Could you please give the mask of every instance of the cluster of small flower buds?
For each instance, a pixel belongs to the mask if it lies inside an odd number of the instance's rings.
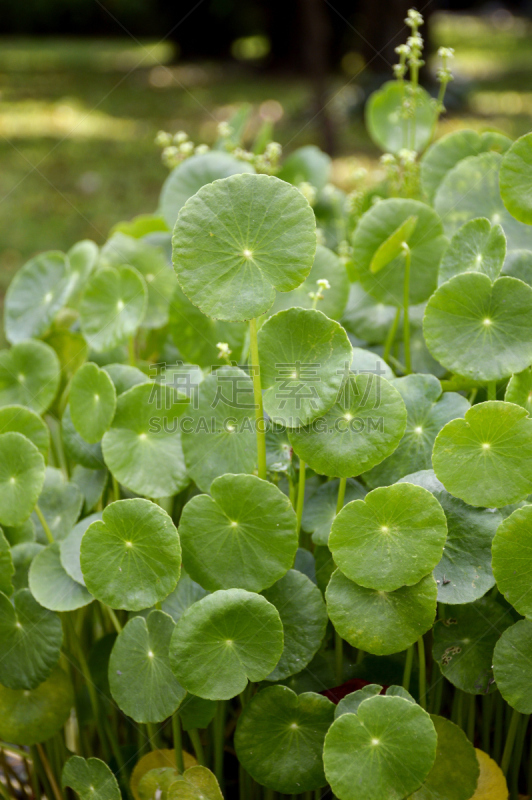
[[[155,144],[162,148],[162,158],[163,162],[168,168],[172,169],[189,157],[194,154],[201,154],[209,151],[209,147],[205,144],[195,145],[184,131],[180,131],[173,135],[165,131],[159,131],[155,139]]]
[[[229,347],[228,343],[224,342],[218,342],[216,346],[218,350],[218,358],[221,359],[229,360],[229,356],[232,354],[232,350]]]
[[[278,169],[282,152],[282,148],[280,144],[276,142],[269,142],[263,153],[255,156],[254,157],[253,163],[257,172],[269,174],[274,174]]]
[[[311,300],[316,304],[320,300],[324,299],[324,292],[330,288],[330,282],[326,279],[317,279],[316,283],[318,287],[318,292],[309,292],[308,295]]]
[[[440,47],[438,50],[438,55],[441,59],[441,65],[437,72],[437,77],[440,83],[445,84],[454,79],[448,62],[454,58],[454,48]]]
[[[304,182],[299,183],[297,187],[306,199],[310,206],[314,206],[317,198],[317,191],[316,187],[309,182],[304,181]]]
[[[419,32],[419,28],[423,23],[423,18],[421,14],[414,9],[410,9],[405,20],[405,24],[411,29],[411,34],[408,38],[406,44],[402,44],[395,48],[395,51],[399,57],[399,63],[393,67],[395,77],[399,80],[403,80],[409,68],[412,81],[417,85],[417,77],[419,70],[424,63],[421,57],[424,45],[422,36]]]

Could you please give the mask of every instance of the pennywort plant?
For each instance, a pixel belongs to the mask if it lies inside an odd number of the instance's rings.
[[[249,150],[244,147],[245,111],[223,126],[214,148],[191,144],[184,133],[158,136],[171,167],[156,213],[118,224],[103,247],[80,241],[67,253],[44,252],[22,266],[5,298],[5,333],[10,346],[0,353],[0,788],[4,800],[62,800],[73,791],[83,800],[270,800],[281,797],[350,800],[499,800],[531,791],[532,635],[532,504],[532,133],[513,143],[499,132],[456,131],[430,144],[449,80],[450,51],[441,52],[440,95],[434,100],[418,84],[422,59],[421,16],[412,10],[408,43],[399,47],[395,78],[369,98],[367,128],[384,151],[387,174],[382,184],[364,189],[362,175],[349,195],[329,184],[330,160],[315,147],[302,147],[283,160],[268,128],[259,131]]]

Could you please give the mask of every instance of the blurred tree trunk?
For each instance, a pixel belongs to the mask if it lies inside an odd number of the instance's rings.
[[[335,137],[334,126],[328,106],[329,96],[327,88],[327,81],[329,70],[329,55],[328,50],[330,33],[328,15],[325,7],[324,0],[299,0],[301,28],[300,36],[303,66],[310,80],[314,96],[314,113],[321,129],[322,145],[325,151],[332,155],[335,149]]]

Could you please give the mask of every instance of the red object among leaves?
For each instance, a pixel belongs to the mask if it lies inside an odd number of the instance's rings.
[[[320,693],[336,704],[347,695],[366,686],[370,685],[370,682],[362,679],[353,678],[336,687],[326,690]],[[383,685],[381,694],[389,687]]]

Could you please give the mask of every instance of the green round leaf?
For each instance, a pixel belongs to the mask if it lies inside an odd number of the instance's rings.
[[[467,411],[464,419],[453,420],[446,425],[436,438],[433,454],[433,465],[436,475],[450,493],[473,506],[500,507],[525,499],[532,490],[532,421],[525,410],[513,404],[499,401],[491,401],[475,405]]]
[[[511,615],[500,604],[490,597],[482,597],[473,603],[456,606],[449,610],[445,619],[438,620],[433,629],[433,658],[438,664],[443,675],[454,685],[463,691],[473,694],[485,694],[494,688],[492,667],[493,663],[493,650],[500,636],[513,622]]]
[[[283,648],[283,628],[278,612],[264,597],[238,589],[216,591],[192,605],[182,616],[176,626],[170,645],[170,657],[173,671],[181,685],[188,691],[200,697],[215,700],[230,699],[244,690],[248,681],[258,682],[267,677],[280,659]]]
[[[312,535],[313,542],[318,545],[327,545],[332,524],[335,519],[339,488],[339,480],[332,480],[325,483],[305,502],[303,511],[302,524],[303,529]],[[355,480],[348,479],[346,485],[344,505],[358,499],[362,499],[366,493],[365,488]]]
[[[196,765],[188,769],[169,786],[168,795],[168,800],[224,800],[217,780],[214,774],[204,766]]]
[[[35,445],[45,459],[48,454],[50,439],[49,430],[45,422],[36,413],[25,407],[20,405],[15,405],[11,406],[5,406],[0,408],[0,434],[10,432],[14,432],[22,434]]]
[[[85,759],[78,756],[72,756],[64,765],[61,778],[63,788],[70,787],[77,793],[82,800],[120,800],[121,795],[116,778],[106,763],[96,758]]]
[[[59,386],[60,374],[60,367],[58,358],[54,350],[45,343],[35,340],[29,340],[14,345],[10,350],[0,350],[0,406],[11,405],[23,405],[40,414],[47,410],[54,400]]]
[[[8,596],[12,595],[14,588],[12,582],[12,578],[15,571],[12,555],[10,548],[10,542],[6,537],[0,528],[0,592]]]
[[[383,488],[378,488],[366,495],[365,499],[352,501],[340,511],[332,525],[329,546],[336,564],[346,577],[367,588],[391,592],[405,585],[410,586],[417,583],[434,568],[441,558],[447,534],[447,527],[445,515],[439,503],[430,492],[421,487],[406,482]]]
[[[64,570],[74,581],[83,586],[85,585],[83,574],[81,570],[80,557],[81,540],[86,530],[94,521],[102,519],[102,512],[97,512],[86,517],[78,522],[73,528],[69,535],[60,541],[60,559]]]
[[[15,545],[11,549],[11,555],[15,572],[13,576],[13,585],[15,590],[26,588],[28,587],[28,574],[31,563],[34,557],[43,549],[43,545],[33,541],[26,541]]]
[[[160,328],[167,324],[170,297],[177,283],[175,275],[162,248],[152,246],[145,241],[134,238],[121,232],[115,232],[102,248],[100,262],[102,266],[119,268],[124,264],[138,271],[145,281],[147,292],[146,312],[142,324],[144,328]]]
[[[431,203],[439,186],[449,171],[465,158],[492,150],[501,153],[505,152],[511,144],[511,140],[505,136],[491,132],[481,133],[471,130],[458,130],[444,136],[431,145],[421,159],[421,180],[424,191]]]
[[[208,491],[213,480],[224,473],[250,473],[255,469],[257,461],[256,439],[254,423],[254,400],[252,379],[238,368],[226,366],[219,369],[205,379],[197,389],[197,394],[182,421],[182,436],[183,450],[188,474],[203,491]]]
[[[7,340],[14,344],[30,338],[42,336],[49,328],[56,314],[67,302],[73,287],[73,283],[67,258],[62,252],[51,251],[36,256],[26,263],[16,274],[10,284],[5,297],[4,323]]]
[[[4,595],[0,593],[0,683],[4,686],[13,689],[33,689],[46,680],[59,660],[62,638],[62,627],[58,615],[42,607],[34,598],[28,589],[21,589],[14,594],[13,603]]]
[[[88,240],[82,240],[73,245],[67,253],[72,284],[72,290],[69,299],[69,306],[77,307],[84,285],[96,266],[99,255],[99,249],[95,242]]]
[[[70,405],[67,405],[63,414],[61,421],[61,432],[66,455],[73,461],[89,469],[96,470],[105,468],[105,463],[103,457],[101,443],[90,444],[83,439],[78,433],[73,424],[70,409]]]
[[[0,524],[13,526],[23,523],[30,515],[41,492],[45,477],[45,463],[43,457],[32,442],[20,433],[10,432],[0,434]]]
[[[519,279],[530,286],[532,286],[532,252],[529,250],[513,250],[508,252],[502,269],[502,274]]]
[[[109,662],[109,684],[113,698],[124,712],[138,723],[161,722],[173,714],[185,696],[185,692],[175,678],[170,667],[169,646],[175,624],[169,615],[158,610],[152,610],[146,619],[139,616],[130,620],[116,639]]]
[[[496,643],[493,656],[493,669],[498,688],[503,698],[508,702],[511,707],[524,714],[532,714],[532,622],[528,620],[520,620],[506,630]]]
[[[178,710],[183,730],[188,731],[194,728],[206,729],[213,718],[216,712],[217,705],[216,701],[209,700],[195,696],[189,693],[187,693]]]
[[[260,784],[280,792],[297,794],[319,788],[326,784],[323,766],[322,753],[325,736],[334,718],[334,704],[323,696],[310,692],[297,695],[286,686],[273,686],[260,691],[245,708],[239,719],[235,735],[235,747],[238,758],[245,770]]]
[[[532,221],[532,194],[530,186],[532,174],[532,136],[528,134],[518,139],[505,154],[502,160],[499,178],[501,196],[506,208],[514,218],[523,223],[530,225]]]
[[[75,428],[85,441],[93,444],[99,441],[110,426],[114,416],[116,405],[116,393],[114,385],[108,373],[93,363],[86,363],[75,374],[71,384],[69,397],[71,418]]]
[[[396,306],[388,305],[376,300],[361,287],[360,283],[351,283],[346,307],[340,322],[345,329],[350,335],[370,344],[383,344],[394,321],[397,311]]]
[[[467,273],[455,277],[440,287],[429,300],[424,317],[423,329],[428,348],[433,356],[450,371],[481,381],[497,380],[522,370],[532,362],[532,288],[517,279],[504,276],[493,282],[484,274]]]
[[[323,416],[313,421],[311,425],[289,432],[289,440],[298,456],[306,462],[315,472],[333,477],[348,477],[360,474],[381,462],[395,450],[405,432],[406,422],[406,410],[400,394],[394,387],[379,375],[362,374],[356,376],[350,375],[344,383],[337,403]]]
[[[404,269],[405,260],[403,255],[396,257],[376,274],[370,270],[372,261],[378,249],[396,230],[400,225],[413,216],[417,217],[417,222],[409,241],[411,257],[409,296],[411,305],[425,302],[437,287],[439,264],[447,242],[443,233],[442,223],[435,212],[425,204],[417,201],[404,199],[387,199],[379,202],[367,211],[361,218],[356,228],[353,238],[353,247],[356,272],[364,290],[381,303],[398,307],[403,305]]]
[[[302,183],[309,183],[317,189],[323,189],[328,182],[331,170],[331,157],[314,145],[308,145],[299,148],[292,152],[284,161],[278,176],[283,180],[292,184],[298,186]]]
[[[75,465],[72,471],[71,480],[78,487],[84,498],[83,512],[88,513],[93,509],[101,498],[108,480],[108,472],[106,469],[94,470],[86,468],[80,465]]]
[[[471,220],[458,229],[452,238],[449,246],[443,256],[439,270],[439,284],[443,283],[459,274],[467,272],[479,272],[486,275],[492,282],[499,276],[506,254],[506,240],[501,226],[497,224],[492,226],[489,220],[481,218]]]
[[[208,591],[192,580],[188,574],[182,569],[179,581],[175,589],[161,602],[161,609],[172,617],[176,623],[186,610],[197,601],[208,595]]]
[[[36,600],[45,608],[60,612],[71,611],[84,606],[91,602],[93,598],[86,588],[72,579],[67,573],[61,563],[59,544],[55,543],[48,546],[35,556],[31,564],[29,575],[29,587]]]
[[[254,169],[251,164],[238,160],[229,154],[214,150],[204,154],[192,156],[176,167],[170,174],[163,185],[159,203],[160,212],[170,229],[173,229],[179,212],[188,199],[195,195],[202,186],[234,174],[245,173],[253,173]]]
[[[113,382],[117,396],[122,394],[129,389],[136,385],[149,382],[148,376],[140,370],[135,367],[125,364],[115,363],[113,364],[106,364],[103,368]]]
[[[418,788],[428,776],[435,762],[437,743],[437,735],[431,718],[421,707],[401,697],[374,696],[361,703],[357,714],[344,714],[335,720],[325,739],[324,754],[325,774],[335,795],[345,800],[401,800]]]
[[[258,335],[260,374],[264,396],[264,409],[275,423],[294,428],[307,425],[330,408],[338,397],[343,381],[352,361],[352,347],[342,327],[317,310],[292,308],[278,313],[265,322]]]
[[[61,729],[69,717],[74,700],[72,687],[67,675],[57,666],[49,678],[32,690],[16,690],[0,685],[0,738],[5,741],[23,745],[32,745],[47,740]]]
[[[308,275],[312,266],[316,247],[315,217],[307,201],[297,189],[273,176],[242,174],[223,179],[203,187],[181,209],[173,232],[173,260],[179,281],[187,297],[207,315],[218,319],[241,320],[259,316],[269,309],[275,298],[275,290],[288,291],[297,287]]]
[[[472,156],[462,160],[446,174],[437,191],[434,200],[434,207],[444,224],[446,234],[452,236],[458,228],[468,221],[480,217],[486,218],[493,224],[501,224],[506,237],[508,249],[530,249],[532,245],[532,230],[526,225],[513,218],[506,209],[502,201],[499,189],[499,171],[503,157],[497,152],[485,152],[477,156]]]
[[[335,719],[344,714],[356,714],[361,703],[368,698],[378,695],[382,692],[383,686],[376,684],[368,684],[362,688],[351,693],[342,698],[336,706],[335,715]]]
[[[118,396],[115,416],[111,427],[103,436],[102,449],[106,465],[121,484],[137,494],[155,498],[173,496],[188,485],[188,480],[181,443],[178,418],[185,410],[189,400],[168,386],[151,382],[137,385]]]
[[[526,410],[530,416],[532,412],[532,367],[528,367],[519,373],[513,375],[508,383],[504,398],[506,402],[512,403],[520,406]]]
[[[319,649],[324,638],[328,619],[325,604],[320,590],[310,578],[295,569],[290,569],[285,576],[262,594],[278,611],[284,629],[284,647],[282,655],[274,670],[267,676],[267,680],[279,681],[302,671],[311,661]]]
[[[472,507],[447,492],[432,470],[425,470],[405,477],[402,481],[419,485],[432,492],[441,505],[446,515],[448,532],[442,558],[433,573],[438,587],[438,601],[447,604],[456,604],[469,603],[483,596],[495,583],[491,563],[491,547],[493,538],[502,518],[500,513],[494,509],[478,508]]]
[[[83,504],[83,497],[78,487],[74,484],[66,481],[62,472],[58,469],[48,467],[46,471],[45,483],[38,500],[39,508],[44,516],[53,537],[57,541],[65,538],[72,530],[80,515]],[[44,543],[48,543],[48,537],[35,511],[32,516],[35,527],[37,539]]]
[[[211,496],[201,495],[192,498],[183,510],[179,526],[179,533],[183,550],[183,562],[188,574],[203,587],[210,590],[236,588],[259,592],[283,577],[293,564],[298,544],[296,515],[288,497],[272,484],[253,475],[234,475],[226,474],[214,480],[210,488]]]
[[[105,508],[101,521],[93,521],[83,536],[81,547],[81,567],[87,588],[97,599],[113,608],[123,608],[134,611],[150,607],[162,600],[175,588],[180,573],[181,555],[179,537],[171,519],[161,507],[147,500],[137,498],[114,502]]]
[[[404,148],[419,152],[425,149],[431,139],[437,111],[430,96],[422,87],[415,87],[408,81],[389,81],[371,95],[366,104],[365,111],[366,125],[371,138],[383,151],[397,154]],[[405,111],[405,102],[408,102],[412,115]]]
[[[193,364],[197,364],[204,368],[214,367],[219,360],[219,351],[217,344],[221,342],[228,344],[231,351],[231,357],[236,360],[240,358],[247,332],[247,325],[243,322],[228,322],[212,319],[208,317],[188,299],[179,286],[176,287],[171,299],[169,314],[169,329],[173,340],[181,355]]]
[[[366,349],[358,347],[352,347],[353,357],[351,365],[351,372],[354,374],[372,374],[379,375],[387,380],[393,380],[395,376],[392,370],[389,366],[378,354]]]
[[[402,587],[393,592],[363,588],[351,581],[337,569],[332,576],[326,590],[327,609],[331,621],[340,636],[353,646],[376,655],[386,655],[404,650],[412,644],[432,626],[436,611],[437,586],[431,575],[425,577],[415,585]]]
[[[349,291],[349,281],[346,269],[339,257],[332,251],[318,243],[312,268],[307,278],[298,288],[286,293],[277,293],[275,301],[269,313],[273,314],[294,307],[311,308],[314,302],[310,294],[318,292],[317,280],[326,279],[330,287],[322,291],[323,298],[318,301],[318,310],[331,319],[339,320],[344,312]]]
[[[405,433],[398,446],[391,455],[364,475],[364,479],[370,487],[393,484],[407,474],[431,467],[432,448],[437,435],[446,423],[459,417],[463,417],[469,407],[469,402],[458,393],[448,392],[442,394],[440,382],[432,375],[415,374],[394,380],[392,385],[400,394],[407,410],[407,421]]]
[[[470,800],[473,796],[477,786],[480,771],[474,748],[464,732],[459,726],[441,716],[431,715],[431,719],[434,725],[438,737],[435,763],[421,787],[411,796],[410,800]]]
[[[530,594],[530,574],[532,570],[532,505],[527,505],[516,510],[508,517],[502,523],[498,528],[492,544],[493,564],[493,572],[499,589],[511,605],[522,615],[528,617],[532,617],[532,598]]]
[[[138,271],[133,268],[124,266],[119,268],[106,267],[98,269],[87,282],[80,306],[80,319],[81,329],[91,348],[99,352],[112,349],[124,343],[130,337],[135,335],[144,318],[147,302],[147,294],[146,283]]]

